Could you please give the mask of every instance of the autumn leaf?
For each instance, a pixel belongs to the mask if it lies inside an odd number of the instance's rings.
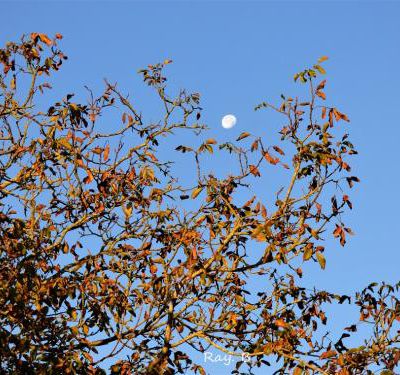
[[[341,233],[343,229],[342,228],[341,226],[336,225],[336,227],[334,231],[333,230],[333,235],[334,237],[338,237]]]
[[[249,167],[250,173],[254,175],[255,176],[256,176],[260,177],[261,175],[258,169],[255,165],[250,165]]]
[[[303,254],[303,261],[307,261],[308,260],[312,257],[313,253],[313,247],[311,246],[306,246],[306,247]]]
[[[289,325],[282,319],[279,319],[275,320],[274,324],[279,327],[284,328],[285,328]]]
[[[194,199],[200,194],[203,189],[203,187],[199,187],[195,189],[194,189],[191,196],[192,198],[193,199]]]
[[[328,60],[328,56],[323,56],[318,59],[318,63],[321,63],[327,60]]]
[[[207,144],[215,144],[213,145],[217,144],[217,141],[213,138],[209,138],[211,139],[208,139],[204,142]]]
[[[88,176],[84,178],[83,182],[86,184],[87,184],[91,183],[94,179],[92,172],[88,169],[86,169],[87,175]]]
[[[258,149],[259,143],[259,142],[260,141],[256,140],[252,143],[251,148],[251,150],[252,152]]]
[[[322,80],[324,81],[321,81],[318,85],[316,89],[316,91],[320,91],[321,90],[325,87],[326,81],[327,80]]]
[[[340,112],[335,108],[333,108],[333,113],[337,122],[338,121],[341,119],[347,122],[351,122],[350,121],[346,115]]]
[[[123,205],[122,208],[126,220],[130,218],[132,214],[133,209],[132,206],[127,206]]]
[[[273,149],[281,155],[283,155],[281,156],[285,155],[284,151],[282,149],[277,146],[273,146]]]
[[[239,141],[251,135],[250,133],[246,132],[242,132],[236,140],[237,141]]]
[[[94,153],[98,155],[102,153],[103,151],[103,149],[99,147],[95,147],[92,151]]]
[[[104,161],[108,161],[109,158],[110,146],[109,144],[107,145],[106,146],[103,153],[103,159]]]
[[[50,46],[53,44],[50,38],[45,34],[38,34],[40,40],[47,45]]]
[[[338,353],[334,350],[330,350],[325,352],[320,355],[320,359],[326,359],[331,357],[335,357],[337,354]]]
[[[279,159],[278,158],[274,158],[267,152],[269,151],[265,151],[264,153],[264,157],[270,164],[275,165],[279,162]]]
[[[325,269],[326,263],[325,257],[324,256],[321,252],[317,252],[316,255],[317,260],[319,264],[322,269]]]
[[[326,73],[325,69],[321,66],[317,64],[318,65],[314,65],[314,67],[317,71],[318,69],[318,72],[322,74],[326,74]]]

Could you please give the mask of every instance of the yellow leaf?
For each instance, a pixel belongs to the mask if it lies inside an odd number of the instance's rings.
[[[57,143],[59,144],[65,148],[69,150],[73,149],[72,148],[72,146],[65,137],[58,139]]]
[[[326,264],[326,260],[323,254],[319,252],[317,252],[316,255],[316,257],[322,269],[325,269]]]
[[[305,261],[309,260],[312,256],[313,252],[313,250],[312,246],[307,246],[305,250],[303,256],[303,260]]]
[[[122,209],[124,213],[126,219],[129,219],[132,214],[133,207],[132,209],[132,207],[122,206]]]
[[[83,331],[85,335],[88,335],[89,331],[89,327],[87,325],[83,325]]]
[[[10,85],[10,87],[13,91],[16,87],[16,80],[15,75],[11,80]]]
[[[322,74],[326,74],[326,72],[324,68],[322,66],[318,65],[314,65],[314,68],[320,72]]]
[[[194,199],[198,196],[203,189],[203,187],[199,187],[195,189],[192,193],[191,197]]]

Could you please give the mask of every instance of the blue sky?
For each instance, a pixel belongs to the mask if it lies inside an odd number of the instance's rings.
[[[243,130],[267,136],[273,119],[265,112],[254,112],[254,106],[264,100],[278,101],[280,93],[291,94],[294,88],[292,74],[312,64],[322,55],[329,55],[326,65],[328,84],[326,91],[329,102],[347,114],[352,122],[346,127],[360,155],[353,160],[354,174],[360,177],[362,183],[352,192],[354,208],[345,218],[357,235],[351,238],[345,248],[330,242],[327,251],[327,269],[321,274],[317,265],[308,268],[309,281],[338,292],[350,293],[375,280],[393,282],[399,279],[399,221],[400,199],[398,194],[400,181],[399,156],[400,125],[399,121],[400,81],[399,75],[400,61],[400,4],[396,2],[269,2],[265,1],[147,2],[38,2],[3,2],[1,6],[3,15],[0,27],[0,43],[17,39],[21,34],[36,31],[52,35],[58,32],[65,36],[60,45],[69,58],[55,82],[55,90],[62,95],[72,91],[84,93],[83,85],[99,90],[104,77],[117,82],[126,92],[143,93],[138,99],[151,120],[151,106],[136,70],[169,57],[175,62],[167,69],[173,89],[183,87],[202,93],[203,119],[211,129],[208,135],[221,141],[235,139]],[[228,131],[221,128],[220,119],[225,113],[234,113],[238,119],[237,127]],[[226,370],[219,367],[213,372],[224,374]],[[222,158],[217,169],[225,166]]]

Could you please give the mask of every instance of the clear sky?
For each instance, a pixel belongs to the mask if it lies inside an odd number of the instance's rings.
[[[308,268],[309,280],[332,291],[351,293],[375,280],[393,282],[399,280],[400,258],[399,234],[400,132],[399,110],[400,94],[400,2],[371,2],[313,2],[225,1],[135,2],[55,1],[1,2],[0,43],[17,39],[22,33],[41,32],[53,35],[58,32],[65,36],[60,45],[69,58],[59,75],[55,89],[61,93],[84,92],[83,85],[100,88],[104,77],[119,82],[123,89],[134,94],[143,86],[135,71],[149,64],[171,58],[174,62],[167,71],[173,87],[183,87],[202,93],[203,119],[211,128],[210,135],[221,141],[235,138],[244,130],[255,134],[268,131],[268,113],[253,112],[254,106],[264,100],[278,101],[281,93],[289,94],[293,87],[293,74],[312,64],[323,54],[330,57],[325,64],[328,74],[327,100],[351,118],[348,130],[360,155],[353,159],[354,172],[362,181],[352,193],[354,208],[345,218],[356,234],[343,250],[337,243],[330,243],[326,252],[327,268],[322,274],[317,265]],[[221,129],[220,120],[225,113],[235,113],[239,123],[231,130]],[[220,365],[213,373],[223,374],[229,372]],[[149,112],[151,108],[144,97],[142,107]]]

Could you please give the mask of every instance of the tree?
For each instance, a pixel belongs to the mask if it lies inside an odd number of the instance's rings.
[[[352,297],[315,289],[311,291],[301,286],[302,262],[318,262],[323,270],[325,263],[323,240],[331,234],[344,246],[351,229],[344,224],[342,213],[353,206],[346,192],[359,180],[352,175],[348,159],[356,152],[347,134],[342,134],[342,123],[350,120],[344,113],[325,104],[323,59],[311,68],[295,75],[296,80],[308,87],[308,100],[286,97],[276,106],[264,102],[255,108],[277,111],[286,123],[279,131],[280,145],[267,146],[262,138],[243,132],[234,143],[218,144],[215,139],[203,137],[207,127],[201,124],[200,94],[181,91],[174,97],[168,93],[164,71],[169,59],[140,71],[144,81],[154,90],[164,112],[158,123],[146,123],[136,105],[113,84],[106,82],[104,92],[97,96],[90,91],[87,104],[75,102],[72,93],[51,105],[42,104],[51,85],[44,79],[60,68],[66,57],[58,48],[59,34],[53,39],[44,34],[32,33],[0,50],[1,73],[0,134],[0,242],[0,358],[2,373],[101,373],[104,360],[112,361],[111,372],[124,374],[205,373],[204,369],[191,359],[193,350],[204,352],[209,346],[238,357],[235,373],[257,366],[268,366],[277,358],[281,373],[304,374],[346,374],[369,373],[381,368],[385,374],[393,373],[400,361],[398,322],[400,318],[399,285],[372,284]],[[355,304],[360,311],[360,320],[346,328],[338,341],[331,341],[321,326],[326,323],[325,309],[335,302]],[[182,132],[194,132],[201,140],[199,145],[178,145],[174,156],[192,160],[195,178],[188,182],[188,174],[177,175],[170,160],[165,160],[160,149]],[[289,178],[286,186],[277,192],[273,206],[251,194],[249,186],[271,182],[262,178],[272,167],[287,170]],[[213,157],[216,152],[228,152],[236,163],[225,177],[217,177],[205,169],[204,156]],[[373,332],[362,347],[348,348],[343,341],[361,324],[372,324]],[[260,289],[247,284],[256,279],[264,280]],[[101,121],[108,113],[113,122]]]

